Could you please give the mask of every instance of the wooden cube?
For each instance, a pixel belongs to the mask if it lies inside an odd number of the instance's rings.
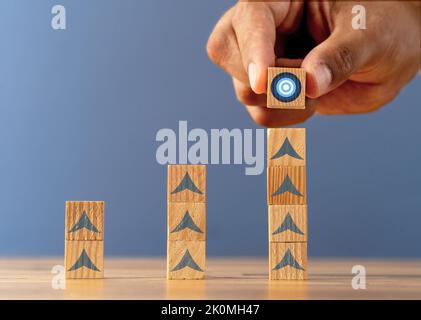
[[[206,202],[206,165],[168,165],[168,202]]]
[[[307,242],[307,205],[269,205],[268,215],[269,213],[269,242]]]
[[[65,257],[66,279],[83,279],[104,278],[104,241],[80,241],[66,240],[65,245]]]
[[[305,109],[305,89],[306,77],[305,70],[300,68],[283,68],[273,67],[268,69],[267,105],[268,108],[287,109]]]
[[[267,130],[267,167],[274,166],[305,166],[306,160],[306,130],[303,128],[272,128]]]
[[[283,167],[268,167],[267,172],[267,194],[268,204],[306,204],[306,171],[304,166],[287,166]]]
[[[307,243],[302,242],[296,243],[291,243],[271,242],[269,245],[269,274],[271,280],[302,280],[307,279]]]
[[[200,240],[204,241],[206,238],[206,203],[180,202],[170,202],[168,205],[168,240],[172,241],[179,240]]]
[[[204,279],[205,275],[205,255],[206,241],[168,241],[167,264],[167,279],[170,280],[196,280]]]
[[[103,240],[104,224],[104,201],[66,201],[65,228],[65,240]]]

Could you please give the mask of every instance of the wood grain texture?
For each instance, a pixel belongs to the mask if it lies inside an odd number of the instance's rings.
[[[267,167],[267,196],[268,204],[302,204],[300,205],[306,204],[306,167],[302,166],[287,166],[283,167]],[[298,193],[292,193],[295,189]]]
[[[204,241],[206,238],[206,203],[180,202],[170,202],[168,205],[168,240],[172,241],[181,240],[197,240]]]
[[[167,280],[200,280],[205,278],[206,241],[168,241],[167,262]],[[193,262],[201,269],[199,270],[185,264],[185,260],[186,256],[191,257]],[[174,270],[178,267],[181,267],[185,265],[185,267]]]
[[[168,202],[206,202],[206,165],[168,165]],[[197,189],[197,192],[192,191],[191,189],[187,188],[183,188],[183,179],[191,179],[191,181]],[[184,187],[187,185],[189,184],[184,184]]]
[[[104,277],[104,241],[80,241],[66,240],[65,245],[65,261],[66,279],[95,279]]]
[[[307,234],[308,230],[307,223],[307,205],[269,205],[268,209],[269,221],[269,242],[307,242],[308,236]]]
[[[305,103],[306,81],[306,74],[304,69],[298,68],[286,68],[272,67],[268,69],[268,76],[267,99],[267,108],[286,109],[305,109]],[[298,77],[301,83],[301,91],[298,97],[294,100],[290,102],[282,102],[272,95],[271,89],[271,85],[274,78],[279,74],[284,72],[288,72],[293,74]]]
[[[176,300],[187,299],[213,300],[218,299],[260,300],[295,299],[323,300],[328,299],[400,299],[421,300],[421,259],[377,259],[357,257],[336,259],[312,257],[308,267],[308,280],[304,281],[295,280],[287,281],[268,281],[268,267],[267,258],[251,257],[209,257],[206,262],[206,279],[201,281],[166,281],[166,257],[107,257],[106,265],[107,269],[105,279],[74,279],[65,283],[66,290],[52,290],[52,279],[58,275],[51,272],[53,266],[63,264],[63,257],[0,257],[0,299],[14,300],[73,299],[140,299],[157,300],[172,299]],[[353,265],[365,265],[367,272],[367,290],[354,290],[351,285]]]
[[[306,166],[306,132],[305,128],[271,128],[267,130],[267,167],[274,166]],[[289,151],[288,145],[294,149]]]
[[[270,280],[303,280],[307,279],[307,243],[300,242],[298,243],[293,243],[271,242],[269,245],[269,274]]]
[[[65,240],[104,240],[104,201],[66,201],[65,218]],[[89,228],[89,222],[93,228]],[[88,220],[83,220],[87,217]]]

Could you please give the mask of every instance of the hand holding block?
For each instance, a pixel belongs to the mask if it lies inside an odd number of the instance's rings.
[[[268,69],[267,105],[268,108],[287,109],[305,109],[305,89],[306,75],[304,69],[296,68],[284,68],[272,67]]]
[[[168,165],[168,202],[206,202],[206,165]]]
[[[65,245],[65,257],[66,279],[80,279],[103,278],[104,274],[104,265],[103,260],[104,252],[103,241],[76,241],[66,240]]]
[[[272,128],[267,130],[267,167],[274,166],[305,166],[306,158],[306,138],[305,134],[306,132],[304,128]]]
[[[289,204],[299,204],[303,205],[306,204],[306,174],[304,166],[286,166],[284,167],[268,167],[267,172],[267,196],[268,204],[280,204],[284,205]]]
[[[206,238],[206,203],[178,202],[170,202],[168,205],[168,241],[183,240],[199,240],[204,241]]]
[[[269,205],[269,242],[306,242],[308,238],[307,235],[307,205]]]
[[[205,253],[206,241],[168,241],[167,268],[167,279],[172,280],[179,280],[183,279],[190,280],[197,280],[204,279],[205,275]]]
[[[288,243],[272,242],[268,245],[270,246],[269,259],[269,274],[271,280],[302,280],[307,279],[307,243]]]
[[[104,212],[104,201],[66,201],[65,232],[65,240],[103,240]]]

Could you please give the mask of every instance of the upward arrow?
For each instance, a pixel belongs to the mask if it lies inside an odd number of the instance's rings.
[[[180,261],[171,271],[177,271],[182,269],[186,267],[189,267],[197,271],[203,272],[203,271],[196,263],[191,256],[189,250],[186,250],[184,255]]]
[[[295,150],[292,146],[288,138],[289,137],[286,137],[283,144],[282,145],[278,151],[272,156],[271,160],[275,160],[274,159],[280,158],[285,155],[288,155],[294,158],[301,160],[303,160],[303,159]]]
[[[180,192],[184,190],[189,190],[195,193],[202,194],[202,193],[196,186],[192,180],[189,174],[188,175],[187,171],[179,185],[171,192],[171,194],[175,194]]]
[[[290,250],[291,249],[288,249],[285,254],[281,262],[274,267],[273,270],[278,270],[283,268],[287,266],[290,266],[296,269],[300,270],[304,270],[304,269],[296,260],[293,256]]]
[[[287,174],[283,182],[276,192],[273,193],[272,196],[282,195],[284,193],[289,192],[295,195],[303,197],[303,196],[297,189],[292,182],[288,175]]]
[[[84,248],[80,256],[76,262],[68,271],[74,271],[82,267],[85,267],[92,270],[96,271],[100,271],[94,264],[89,257],[85,250]]]
[[[96,233],[100,233],[100,232],[94,225],[90,220],[86,212],[83,212],[82,216],[81,217],[77,223],[67,232],[72,233],[84,228],[88,230]]]
[[[290,214],[291,213],[288,213],[285,218],[283,222],[272,234],[273,235],[275,235],[283,232],[287,230],[289,230],[295,233],[302,235],[304,235],[304,234],[298,227],[294,222]]]
[[[194,222],[188,211],[187,210],[182,220],[181,221],[171,232],[172,233],[178,232],[183,230],[187,228],[191,229],[191,230],[199,233],[203,233],[202,231]]]

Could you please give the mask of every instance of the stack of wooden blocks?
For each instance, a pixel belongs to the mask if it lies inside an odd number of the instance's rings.
[[[66,278],[71,279],[79,279],[102,278],[104,277],[104,217],[104,202],[100,201],[66,201],[65,231],[65,258]]]
[[[306,193],[306,142],[305,129],[297,128],[277,128],[268,130],[267,145],[267,189],[269,229],[269,276],[271,280],[307,279],[307,216]],[[269,68],[268,77],[268,107],[282,109],[305,109],[305,73],[303,69],[280,68]]]
[[[169,280],[176,279],[204,279],[205,273],[206,224],[206,165],[168,165],[168,235],[167,258],[167,277]]]

